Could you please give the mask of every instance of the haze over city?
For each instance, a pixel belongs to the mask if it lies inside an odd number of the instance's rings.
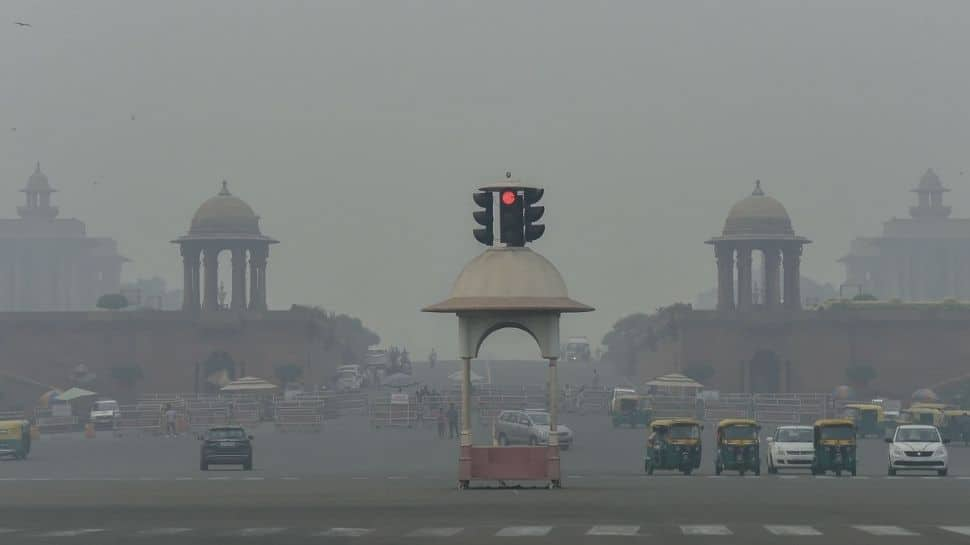
[[[843,274],[838,260],[856,235],[878,233],[884,220],[905,214],[919,176],[931,166],[953,191],[947,198],[957,216],[970,215],[970,165],[966,164],[970,86],[965,70],[970,7],[963,3],[886,1],[832,2],[614,2],[318,2],[32,2],[13,0],[4,3],[4,19],[30,22],[31,28],[8,24],[0,35],[0,120],[0,177],[11,217],[23,183],[39,159],[56,190],[63,216],[85,219],[90,233],[113,237],[126,257],[125,279],[161,274],[173,289],[182,283],[178,249],[167,242],[184,233],[197,204],[218,192],[222,179],[261,216],[262,230],[283,242],[273,248],[268,272],[270,308],[305,302],[358,316],[387,341],[424,355],[434,345],[444,355],[455,351],[455,323],[418,313],[420,307],[444,298],[459,269],[481,250],[471,236],[472,189],[513,172],[514,176],[546,187],[546,235],[533,246],[558,266],[574,296],[599,311],[566,319],[563,334],[588,336],[596,343],[619,317],[679,301],[689,302],[715,282],[713,254],[703,241],[720,231],[730,204],[750,193],[755,179],[786,205],[797,232],[815,241],[805,251],[802,274],[838,286]],[[533,357],[536,350],[515,333],[490,341],[489,353]]]

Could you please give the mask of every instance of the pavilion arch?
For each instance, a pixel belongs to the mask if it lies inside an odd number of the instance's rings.
[[[507,312],[495,313],[487,312],[485,313],[475,313],[459,314],[459,349],[461,358],[474,359],[478,357],[480,349],[486,339],[495,332],[504,329],[515,329],[526,332],[537,343],[542,358],[555,360],[560,358],[559,314],[524,312]]]

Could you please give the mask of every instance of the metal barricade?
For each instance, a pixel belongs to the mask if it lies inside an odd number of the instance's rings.
[[[416,407],[411,403],[392,403],[387,400],[373,401],[370,406],[370,419],[372,427],[379,429],[382,428],[412,428],[416,420]]]
[[[322,428],[325,403],[323,399],[303,399],[290,401],[280,400],[275,404],[275,424],[277,429],[281,431],[321,432]]]
[[[134,405],[123,405],[119,407],[120,415],[116,422],[115,432],[120,435],[145,434],[160,435],[163,429],[162,424],[163,420],[162,405],[158,403],[146,403]]]

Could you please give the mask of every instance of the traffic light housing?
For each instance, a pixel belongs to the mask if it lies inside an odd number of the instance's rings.
[[[493,245],[494,241],[493,227],[494,221],[493,194],[487,191],[481,191],[473,194],[474,203],[483,209],[473,212],[473,219],[482,227],[472,231],[477,241],[487,246]]]
[[[523,190],[524,226],[524,242],[531,242],[540,238],[544,233],[545,225],[534,223],[543,217],[544,213],[544,207],[535,205],[541,200],[545,190],[538,188],[528,188]]]
[[[516,190],[509,189],[505,189],[499,192],[500,210],[500,241],[511,247],[520,247],[525,245],[523,217],[523,200]]]

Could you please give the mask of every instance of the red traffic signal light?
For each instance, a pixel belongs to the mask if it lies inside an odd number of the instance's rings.
[[[513,191],[503,191],[500,198],[502,203],[507,206],[510,206],[516,203],[517,197],[516,193]]]

